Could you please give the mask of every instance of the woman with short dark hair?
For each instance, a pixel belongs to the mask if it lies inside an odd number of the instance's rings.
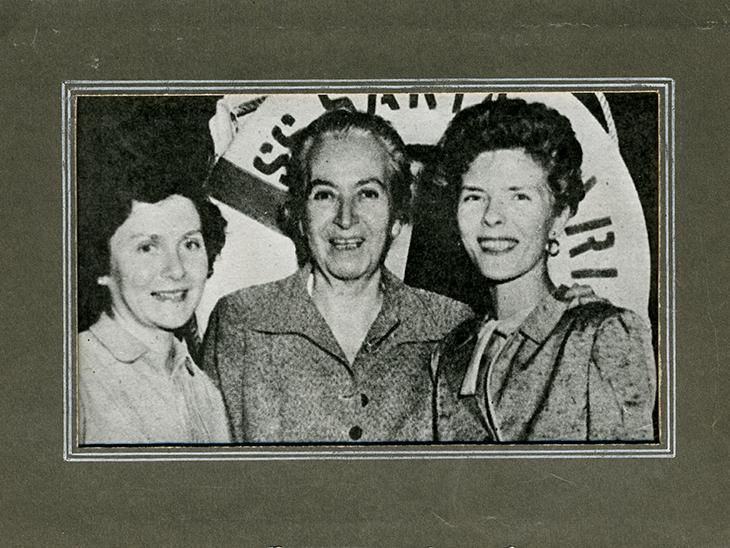
[[[80,168],[78,236],[79,316],[88,328],[79,335],[79,443],[86,444],[210,443],[230,441],[228,427],[220,393],[193,361],[185,344],[175,334],[192,319],[213,265],[225,241],[225,220],[203,191],[201,181],[187,158],[181,157],[175,149],[154,141],[146,151],[131,151],[122,146],[110,147],[102,157],[86,158]]]

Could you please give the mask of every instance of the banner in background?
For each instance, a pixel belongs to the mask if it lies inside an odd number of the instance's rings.
[[[650,254],[646,226],[637,191],[620,153],[608,106],[601,98],[608,131],[571,92],[547,92],[543,93],[509,93],[505,95],[543,103],[557,110],[570,119],[584,153],[582,169],[587,194],[560,239],[560,255],[549,260],[550,275],[556,284],[584,283],[592,286],[597,294],[646,317],[650,287]],[[390,121],[408,145],[435,145],[456,111],[482,101],[497,99],[497,94],[478,93],[394,94],[278,94],[266,96],[226,95],[223,100],[231,112],[238,113],[236,132],[223,157],[241,171],[249,185],[259,190],[245,194],[243,200],[256,200],[259,193],[283,199],[287,189],[281,182],[289,157],[290,136],[329,109],[347,107],[375,113]],[[198,311],[199,324],[203,330],[213,306],[222,295],[241,288],[282,278],[297,269],[293,244],[275,229],[276,211],[270,205],[252,204],[242,207],[230,203],[219,203],[229,223],[227,243],[217,263]],[[407,228],[394,243],[385,264],[402,278],[406,268],[411,231]],[[251,112],[241,113],[241,105],[252,105]]]

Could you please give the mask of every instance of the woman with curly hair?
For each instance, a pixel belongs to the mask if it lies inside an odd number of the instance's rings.
[[[654,439],[652,415],[657,384],[649,327],[633,312],[599,301],[570,308],[565,299],[565,287],[556,287],[548,274],[547,259],[559,253],[558,238],[584,195],[581,173],[582,149],[567,118],[540,103],[528,103],[519,99],[500,99],[469,107],[455,116],[439,143],[438,177],[450,193],[462,247],[484,277],[484,290],[490,292],[493,311],[486,318],[467,321],[445,338],[433,358],[437,373],[434,403],[435,438],[439,441],[644,441]]]

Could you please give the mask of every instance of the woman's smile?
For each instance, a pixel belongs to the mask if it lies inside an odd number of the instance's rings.
[[[345,238],[339,237],[335,237],[330,239],[330,245],[338,251],[348,251],[355,250],[359,249],[365,240],[364,238],[360,237],[351,237]]]
[[[189,289],[180,289],[178,290],[167,290],[153,291],[151,294],[154,298],[162,302],[169,302],[180,303],[184,301],[187,297]]]
[[[547,182],[547,171],[522,150],[502,149],[482,153],[474,160],[463,177],[457,216],[461,237],[466,251],[483,276],[494,282],[505,282],[526,276],[540,277],[546,268],[546,256],[545,247],[552,231],[557,228],[553,197]]]
[[[397,234],[397,224],[393,219],[387,171],[388,159],[387,152],[375,138],[368,134],[349,134],[343,137],[325,136],[313,156],[310,168],[311,188],[306,205],[304,228],[313,262],[319,271],[331,278],[348,281],[367,279],[379,270],[390,240]]]
[[[483,252],[490,254],[505,254],[513,250],[519,243],[518,239],[507,237],[478,237],[477,241]]]
[[[200,217],[192,200],[178,195],[173,195],[155,204],[134,202],[130,215],[114,234],[110,240],[111,262],[111,272],[101,280],[111,291],[113,311],[130,324],[149,330],[171,330],[179,328],[193,315],[201,297],[208,272],[208,262],[201,230]]]

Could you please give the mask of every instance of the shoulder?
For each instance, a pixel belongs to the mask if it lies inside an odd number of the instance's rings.
[[[591,355],[593,362],[599,365],[604,364],[636,362],[642,362],[653,363],[653,352],[651,340],[651,328],[648,322],[633,311],[615,306],[609,303],[591,303],[568,310],[565,315],[568,321],[568,332],[581,334],[585,344],[591,348]]]
[[[116,361],[108,350],[91,330],[82,331],[78,336],[78,361],[79,369],[82,374],[85,372],[92,372],[96,373],[100,365],[107,363]]]
[[[468,305],[440,294],[435,293],[422,289],[404,285],[405,290],[409,293],[412,300],[419,303],[426,313],[437,326],[445,333],[449,331],[459,324],[468,319],[473,318],[474,312]]]
[[[458,324],[445,335],[440,345],[440,351],[447,354],[457,349],[473,339],[475,340],[480,328],[481,320],[480,318],[473,316],[465,319]]]
[[[215,306],[214,313],[218,314],[239,316],[243,314],[247,315],[254,311],[261,310],[263,306],[272,306],[283,301],[299,282],[299,277],[296,273],[286,278],[241,289],[222,297]]]
[[[608,337],[612,335],[619,336],[623,334],[650,332],[649,323],[633,311],[616,306],[608,302],[595,302],[582,305],[569,309],[564,313],[563,322],[571,326],[571,328],[595,332],[596,336]]]
[[[83,399],[88,401],[92,398],[107,392],[120,384],[131,371],[129,364],[118,360],[113,354],[92,331],[88,330],[78,334],[78,353],[77,357],[79,390]]]

